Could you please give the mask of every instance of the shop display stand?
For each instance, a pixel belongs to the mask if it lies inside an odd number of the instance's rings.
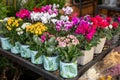
[[[59,74],[59,70],[52,72],[51,72],[44,70],[43,66],[41,65],[36,65],[31,63],[29,59],[25,59],[21,57],[19,56],[21,55],[16,55],[12,53],[10,51],[2,50],[4,49],[0,48],[0,54],[8,58],[9,59],[10,59],[14,62],[19,64],[24,67],[25,67],[30,70],[40,75],[41,76],[42,76],[48,79],[49,80],[79,80],[77,79],[81,76],[91,67],[97,62],[99,61],[108,53],[115,47],[119,45],[118,43],[120,43],[120,42],[118,42],[114,45],[110,46],[106,49],[102,51],[102,53],[98,55],[94,55],[94,59],[90,62],[83,66],[82,66],[78,64],[78,73],[77,77],[70,79],[66,79],[62,78]]]

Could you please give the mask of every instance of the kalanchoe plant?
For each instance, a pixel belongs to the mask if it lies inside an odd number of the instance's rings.
[[[58,45],[58,50],[60,57],[61,61],[66,62],[71,62],[76,61],[77,57],[78,57],[83,53],[81,53],[79,48],[77,46],[79,43],[78,39],[73,35],[68,35],[65,37],[57,37]]]
[[[22,24],[23,23],[23,20],[21,18],[16,19],[15,17],[10,17],[10,18],[9,17],[5,25],[3,28],[4,29],[4,32],[3,32],[5,37],[8,37],[10,39],[10,42],[13,44],[14,44],[16,41],[19,41],[19,38],[15,36],[18,36],[18,34],[17,33],[18,31],[17,31],[17,28],[19,28]],[[4,32],[5,32],[5,33]]]
[[[50,34],[48,32],[44,33],[41,37],[41,40],[43,44],[43,51],[44,55],[51,57],[52,56],[56,56],[58,54],[57,49],[57,41],[55,36]]]

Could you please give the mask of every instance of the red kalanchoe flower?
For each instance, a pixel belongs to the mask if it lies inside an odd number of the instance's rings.
[[[118,22],[113,22],[113,25],[112,23],[113,28],[118,28]]]

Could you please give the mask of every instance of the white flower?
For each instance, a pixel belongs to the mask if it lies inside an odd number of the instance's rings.
[[[40,21],[40,17],[44,15],[43,14],[39,12],[33,12],[30,14],[31,20],[36,21]]]
[[[53,4],[53,9],[59,8],[59,4]]]
[[[28,26],[32,24],[31,23],[25,23],[20,27],[23,29],[24,29]]]
[[[24,34],[23,33],[23,32],[21,28],[17,28],[16,30],[18,35]]]
[[[57,21],[57,19],[51,19],[51,21],[54,25]]]
[[[73,11],[72,7],[67,6],[65,9],[65,7],[61,9],[66,13],[64,14],[68,14],[68,15],[72,13]]]
[[[46,17],[42,16],[41,19],[42,23],[48,23],[48,21]]]
[[[60,16],[60,19],[66,21],[70,20],[69,19],[69,17],[67,16],[62,16],[64,15]]]
[[[112,29],[114,27],[111,25],[109,25],[109,28]]]
[[[7,22],[9,18],[10,17],[7,17],[2,20],[5,22]]]
[[[51,19],[53,17],[56,17],[58,15],[54,13],[51,15],[50,14]]]
[[[44,13],[43,16],[48,20],[52,17],[50,15],[47,11],[47,13]]]

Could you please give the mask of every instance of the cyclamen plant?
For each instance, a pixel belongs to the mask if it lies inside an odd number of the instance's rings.
[[[75,33],[80,43],[79,48],[80,46],[80,49],[85,50],[89,50],[92,48],[90,47],[96,46],[98,42],[98,38],[96,37],[95,36],[96,32],[96,28],[93,26],[91,20],[90,22],[91,18],[91,17],[87,15],[87,16],[82,17],[81,16],[80,21],[76,29],[75,28]]]
[[[25,9],[21,9],[20,11],[16,13],[16,16],[23,19],[29,19],[30,18],[30,14],[31,12],[29,10]]]
[[[31,19],[33,22],[36,21],[40,21],[45,24],[50,23],[50,19],[54,18],[58,16],[58,7],[55,7],[55,4],[54,6],[52,5],[47,5],[45,6],[41,7],[43,8],[34,8],[32,13],[30,15]]]

